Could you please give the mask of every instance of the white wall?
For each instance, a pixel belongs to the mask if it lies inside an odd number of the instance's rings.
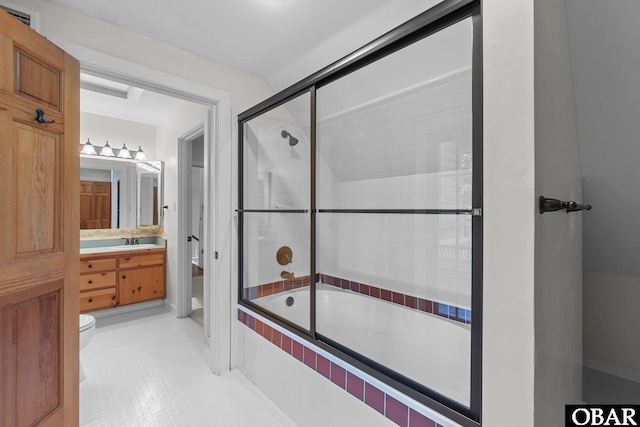
[[[80,170],[80,181],[111,182],[111,172],[108,170],[102,170],[82,168]]]
[[[123,144],[126,144],[129,150],[137,150],[140,145],[149,160],[156,160],[156,126],[125,120],[85,112],[81,112],[80,121],[80,142],[83,143],[89,139],[93,145],[100,146],[104,146],[107,140],[112,148],[117,149],[122,148]]]
[[[640,277],[584,271],[584,347],[585,365],[595,362],[603,363],[606,371],[639,381],[640,376],[640,335],[636,333],[630,333],[637,323],[638,290],[640,286]],[[595,368],[601,368],[596,364]]]
[[[562,425],[565,404],[579,402],[581,398],[581,276],[580,272],[581,214],[551,213],[537,214],[537,196],[543,196],[580,200],[580,172],[568,48],[566,16],[562,2],[497,0],[483,3],[484,67],[484,257],[483,425]]]
[[[484,208],[483,213],[484,237],[483,322],[483,424],[489,426],[534,426],[534,278],[535,199],[534,78],[534,42],[533,1],[494,0],[483,3],[484,163]]]
[[[598,368],[608,371],[622,369],[639,370],[638,345],[626,331],[635,308],[630,313],[623,309],[634,301],[640,301],[640,265],[637,261],[637,255],[640,251],[640,234],[635,213],[640,209],[640,169],[636,166],[640,155],[638,140],[640,133],[640,98],[636,89],[640,59],[637,42],[640,38],[640,28],[637,24],[640,8],[638,2],[631,0],[604,2],[593,0],[566,0],[568,13],[581,157],[583,168],[583,200],[593,206],[593,210],[584,215],[584,357],[590,361],[600,362]],[[631,379],[623,372],[617,373]]]
[[[535,363],[535,425],[561,425],[564,418],[566,404],[575,404],[582,402],[582,219],[591,213],[577,213],[555,212],[535,216],[535,340],[536,344]],[[567,15],[564,3],[556,0],[536,0],[534,4],[535,44],[535,195],[582,202],[581,179],[581,168],[570,57]]]

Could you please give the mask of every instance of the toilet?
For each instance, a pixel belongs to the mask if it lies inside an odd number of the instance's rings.
[[[86,346],[92,338],[95,333],[95,326],[96,322],[93,316],[84,314],[80,314],[80,318],[79,337],[79,348],[81,352]],[[80,359],[79,368],[79,381],[82,382],[85,378],[85,374],[83,369],[81,360]]]

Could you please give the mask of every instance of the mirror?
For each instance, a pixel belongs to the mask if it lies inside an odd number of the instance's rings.
[[[129,160],[99,158],[94,156],[81,155],[80,164],[80,214],[81,218],[80,229],[131,229],[143,226],[158,226],[162,211],[163,162],[157,161],[149,161],[141,162]]]
[[[144,161],[136,164],[137,182],[137,227],[145,227],[159,225],[159,219],[162,214],[162,181],[163,175],[162,173],[163,165],[161,161]]]

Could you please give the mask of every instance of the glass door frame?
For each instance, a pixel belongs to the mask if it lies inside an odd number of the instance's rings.
[[[482,242],[482,187],[483,183],[482,152],[483,148],[482,131],[482,24],[480,0],[446,0],[361,48],[240,114],[238,120],[238,304],[260,314],[281,326],[387,384],[408,396],[465,426],[480,426],[482,399],[482,265],[483,261]],[[317,212],[316,197],[316,90],[344,76],[466,18],[473,18],[472,70],[472,209],[465,213],[472,216],[472,262],[471,266],[472,288],[471,310],[473,314],[473,321],[471,325],[471,353],[470,406],[467,407],[403,377],[391,375],[380,365],[316,333],[316,216]],[[309,91],[311,104],[310,130],[310,210],[293,210],[289,213],[310,214],[310,329],[306,330],[268,311],[244,297],[244,234],[243,213],[288,213],[284,210],[244,209],[244,159],[243,152],[245,123]],[[461,213],[438,209],[425,212],[417,210],[405,213]],[[398,213],[397,210],[367,210],[367,213]]]

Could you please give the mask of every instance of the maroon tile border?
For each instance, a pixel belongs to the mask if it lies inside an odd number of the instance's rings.
[[[239,309],[238,314],[238,320],[265,339],[295,358],[359,400],[363,402],[396,424],[402,427],[443,427],[434,421],[416,411],[349,371],[288,336],[249,314]]]
[[[305,287],[310,285],[310,276],[307,275],[296,279],[292,281],[288,280],[284,280],[260,285],[246,288],[244,290],[244,297],[249,300],[276,294],[293,289]]]
[[[324,274],[320,274],[320,281],[325,284],[337,287],[341,289],[366,295],[392,303],[428,313],[432,313],[445,318],[462,323],[471,324],[471,310],[465,309],[451,305],[436,302],[392,291],[386,289],[360,283]]]
[[[462,323],[471,324],[471,310],[465,309],[451,305],[428,300],[353,281],[319,273],[316,276],[319,281],[325,284],[337,287],[345,290],[366,295],[389,302],[428,313],[436,314],[441,317]],[[293,289],[305,287],[310,285],[310,276],[303,276],[292,281],[284,280],[251,287],[244,289],[244,298],[250,300],[280,293]]]

